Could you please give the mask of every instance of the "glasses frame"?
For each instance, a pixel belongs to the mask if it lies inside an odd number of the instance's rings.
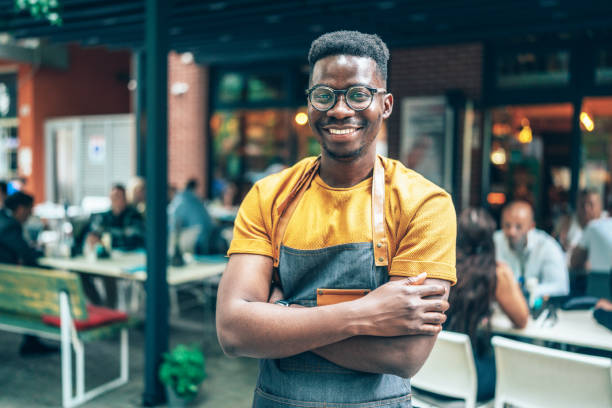
[[[326,85],[318,84],[304,91],[307,96],[307,100],[315,110],[322,112],[326,112],[334,108],[338,101],[338,95],[343,94],[346,105],[352,110],[357,112],[367,110],[371,105],[377,93],[387,93],[387,90],[383,88],[375,88],[365,85],[357,84],[344,89],[337,90]],[[365,108],[357,109],[354,108],[346,97],[347,92],[354,88],[366,88],[372,93],[369,104]],[[325,109],[319,109],[312,103],[311,98],[312,92],[320,88],[324,88],[329,90],[333,93],[334,99],[332,103],[329,108]]]

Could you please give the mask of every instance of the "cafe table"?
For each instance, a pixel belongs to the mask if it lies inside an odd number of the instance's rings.
[[[522,329],[514,328],[510,320],[499,308],[495,308],[491,320],[491,331],[496,334],[516,336],[535,340],[546,341],[567,345],[585,347],[607,351],[612,351],[612,331],[597,323],[593,316],[592,310],[574,310],[570,311],[558,310],[556,320],[545,315],[538,319],[529,318],[527,326]]]
[[[84,256],[80,256],[69,258],[44,257],[39,259],[39,264],[55,269],[66,270],[83,274],[112,277],[118,279],[145,282],[147,277],[146,268],[146,254],[142,251],[127,252],[117,251],[112,251],[110,258],[90,259]],[[204,283],[208,280],[218,278],[224,271],[228,260],[222,255],[209,255],[207,256],[188,256],[184,266],[168,266],[167,273],[167,281],[171,289],[188,284],[199,283]],[[118,302],[121,309],[127,309],[126,293],[123,289],[118,291]],[[178,305],[175,292],[171,291],[171,305],[174,312],[178,312]]]

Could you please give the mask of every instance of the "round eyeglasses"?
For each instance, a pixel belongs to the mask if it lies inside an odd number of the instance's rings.
[[[345,89],[337,90],[324,85],[317,85],[305,91],[311,105],[318,111],[325,112],[333,108],[337,102],[337,94],[343,94],[347,105],[354,111],[362,111],[368,108],[371,104],[376,93],[386,93],[386,90],[381,88],[373,88],[362,85],[355,85]]]

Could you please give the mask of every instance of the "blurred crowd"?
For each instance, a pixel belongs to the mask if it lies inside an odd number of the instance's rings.
[[[108,257],[113,250],[128,251],[144,249],[145,244],[146,190],[144,179],[135,176],[126,186],[117,183],[111,187],[108,210],[77,217],[69,217],[66,205],[59,220],[41,220],[31,216],[35,201],[33,196],[14,188],[8,183],[0,181],[0,263],[37,266],[37,259],[43,256],[70,256],[83,255],[91,259]],[[225,232],[232,226],[212,218],[203,199],[198,195],[198,181],[190,178],[180,192],[170,186],[168,190],[168,230],[170,254],[177,252],[199,255],[225,252],[230,238]],[[115,307],[117,300],[116,280],[111,278],[103,279],[105,296],[101,296],[94,284],[94,277],[83,276],[82,281],[85,292],[93,304]],[[50,231],[54,239],[39,239]],[[231,214],[234,209],[226,209]]]
[[[514,201],[504,206],[499,230],[494,219],[482,208],[469,208],[459,213],[457,239],[457,286],[451,289],[445,329],[468,334],[473,348],[478,380],[478,401],[493,398],[495,388],[495,362],[490,340],[490,320],[495,303],[517,328],[524,328],[528,323],[530,312],[534,317],[546,307],[595,307],[594,316],[598,322],[612,330],[612,305],[610,301],[612,262],[612,219],[604,209],[601,197],[595,190],[581,191],[576,213],[562,219],[552,235],[536,228],[532,206],[527,201]]]

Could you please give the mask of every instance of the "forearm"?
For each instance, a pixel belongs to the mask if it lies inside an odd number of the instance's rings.
[[[352,305],[347,303],[315,308],[289,308],[263,302],[236,300],[230,306],[217,311],[217,329],[220,343],[226,354],[262,358],[282,358],[335,343],[361,333],[358,314],[353,309]]]
[[[312,350],[313,352],[330,361],[345,368],[372,373],[391,374],[406,378],[414,376],[425,362],[433,347],[437,336],[413,335],[415,336],[387,337],[359,336]]]

